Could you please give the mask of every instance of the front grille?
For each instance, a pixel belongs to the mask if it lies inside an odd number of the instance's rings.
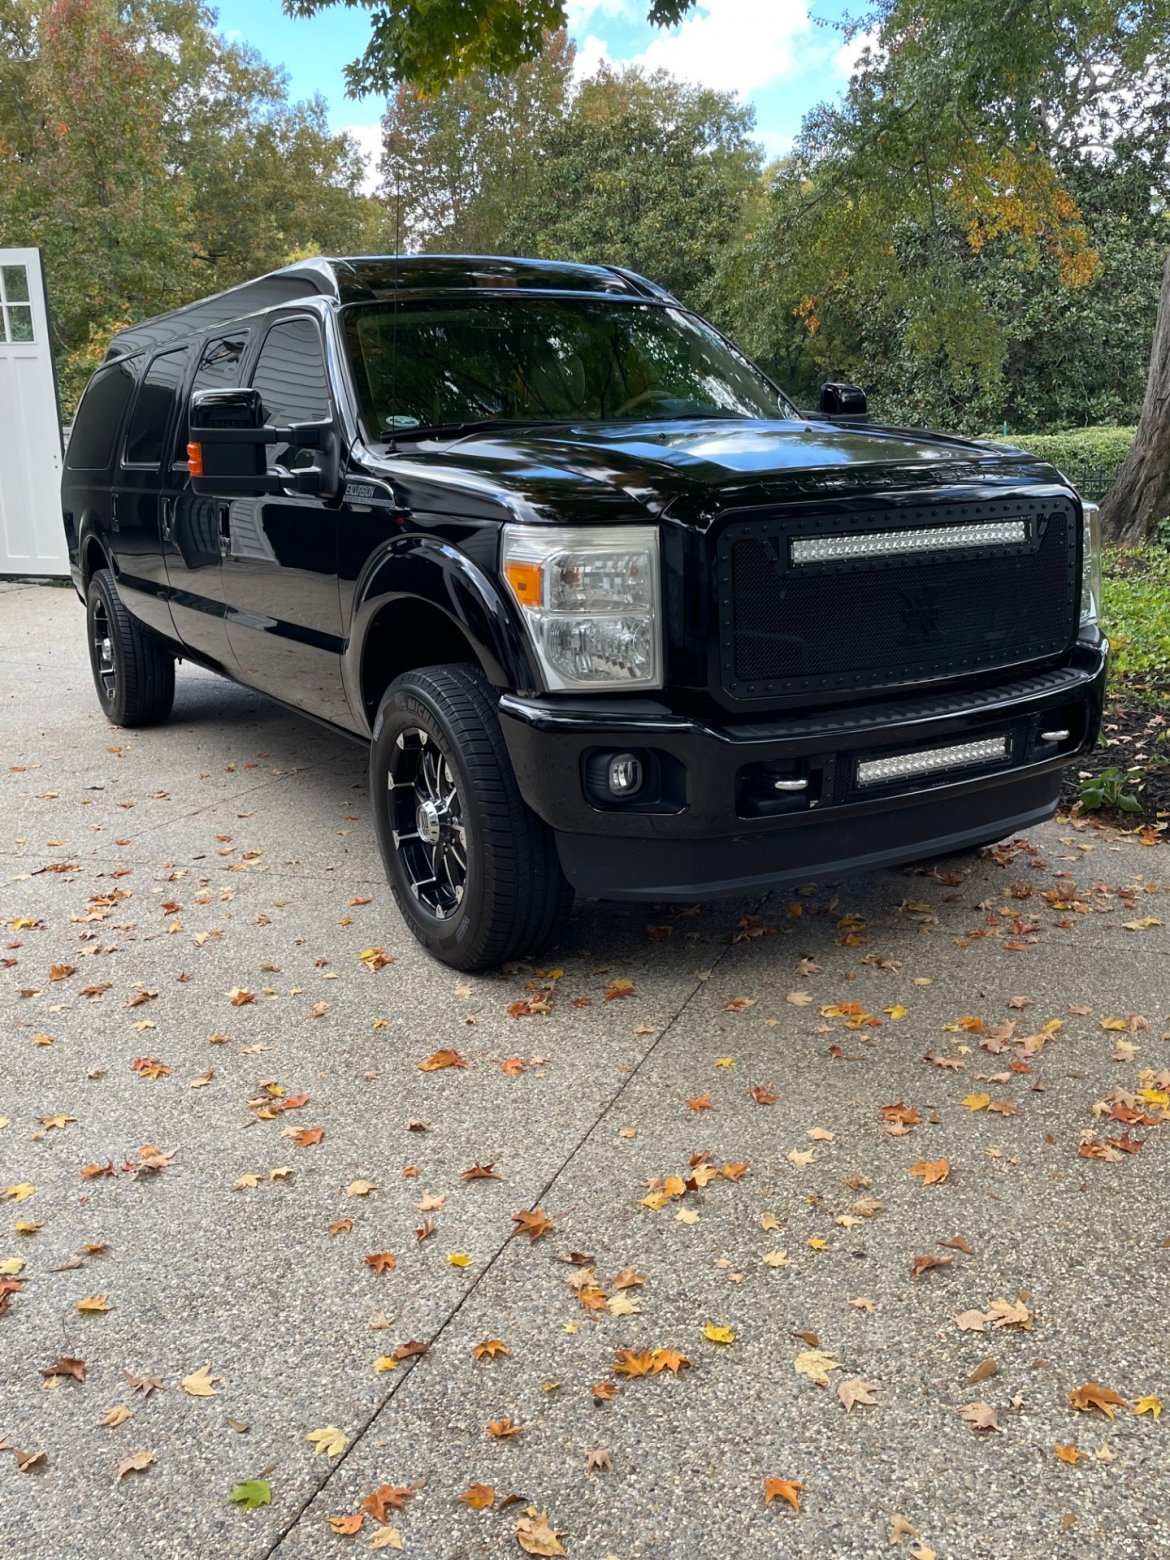
[[[721,682],[728,695],[740,701],[821,692],[854,691],[984,672],[1059,657],[1075,638],[1079,608],[1079,553],[1074,502],[1065,498],[1027,499],[862,512],[771,511],[724,525],[717,542]]]

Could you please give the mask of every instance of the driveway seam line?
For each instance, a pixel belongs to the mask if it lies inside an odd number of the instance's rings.
[[[697,980],[684,999],[670,1015],[653,1041],[557,1168],[532,1200],[530,1208],[538,1205],[616,1105],[698,994],[709,982]],[[260,1560],[270,1560],[363,1440],[383,1412],[412,1377],[416,1367],[396,1381],[374,1408],[321,1480],[304,1499],[290,1520],[260,1556]],[[443,1319],[428,1342],[428,1353],[435,1347],[442,1335],[485,1280],[514,1238],[514,1233],[506,1237],[484,1265],[481,1271]],[[734,945],[734,940],[730,939],[711,964],[712,976]],[[769,896],[763,895],[752,913],[758,913]]]

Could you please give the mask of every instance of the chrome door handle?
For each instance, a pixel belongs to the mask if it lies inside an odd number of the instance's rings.
[[[230,504],[220,502],[217,506],[217,518],[220,554],[224,559],[230,555]]]
[[[163,497],[161,511],[162,524],[161,528],[162,540],[167,543],[173,540],[173,526],[175,507],[173,498]]]

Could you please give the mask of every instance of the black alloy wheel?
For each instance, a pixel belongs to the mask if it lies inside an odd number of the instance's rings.
[[[86,591],[87,638],[93,680],[104,712],[111,722],[122,727],[142,727],[164,722],[172,709],[175,686],[175,659],[158,638],[128,612],[120,597],[113,574],[107,567],[94,572]]]
[[[572,906],[572,889],[562,873],[552,830],[525,805],[514,776],[496,710],[496,693],[476,665],[423,667],[400,676],[386,689],[375,720],[370,753],[370,779],[375,825],[387,877],[399,910],[417,940],[438,959],[460,970],[481,970],[538,950],[554,934]]]
[[[417,902],[439,920],[446,920],[457,911],[465,893],[467,881],[467,844],[456,777],[441,746],[422,728],[408,726],[399,731],[390,758],[388,805],[391,813],[393,838],[411,891]]]

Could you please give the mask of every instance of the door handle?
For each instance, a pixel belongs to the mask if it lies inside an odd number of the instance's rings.
[[[119,525],[118,506],[118,497],[116,492],[111,494],[111,506],[110,510],[111,518],[111,529],[116,532],[120,529]]]
[[[220,502],[217,506],[217,518],[220,554],[224,559],[230,555],[230,504]]]
[[[167,542],[173,541],[173,526],[175,509],[174,498],[164,497],[161,504],[162,534],[162,541]]]

